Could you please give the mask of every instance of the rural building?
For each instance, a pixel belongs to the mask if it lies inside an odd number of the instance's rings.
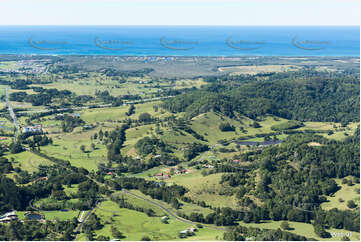
[[[169,217],[167,216],[163,216],[161,219],[162,222],[165,222],[169,220]]]
[[[33,126],[29,126],[23,127],[22,132],[25,133],[43,133],[43,131],[41,125],[35,125]]]
[[[196,228],[192,227],[190,228],[179,232],[179,233],[181,237],[185,237],[189,235],[194,235],[194,234],[197,230]]]
[[[178,169],[174,172],[177,174],[186,174],[189,172],[185,169]]]
[[[0,216],[0,223],[8,223],[14,220],[17,220],[18,218],[18,216],[17,216],[15,211],[11,211],[13,212],[4,213],[6,214]]]
[[[204,164],[203,167],[208,168],[214,168],[214,166],[209,164]]]
[[[192,233],[193,233],[197,231],[197,229],[193,227],[192,227],[187,230]]]
[[[73,113],[68,115],[71,116],[73,118],[79,118],[80,116],[80,114],[78,113]]]

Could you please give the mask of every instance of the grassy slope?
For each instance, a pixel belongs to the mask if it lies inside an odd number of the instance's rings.
[[[236,200],[234,196],[227,196],[217,194],[221,191],[221,186],[219,182],[223,174],[219,173],[206,176],[201,176],[201,171],[193,170],[194,172],[178,176],[174,176],[166,182],[172,182],[179,185],[183,186],[189,189],[189,191],[186,195],[196,201],[205,201],[207,204],[218,207],[229,207],[236,208],[237,206]]]
[[[356,204],[360,204],[360,195],[359,191],[360,187],[360,184],[356,184],[352,186],[348,186],[347,184],[342,184],[342,179],[335,179],[336,183],[342,188],[333,195],[335,196],[327,196],[328,202],[326,202],[322,204],[322,208],[326,210],[329,210],[333,208],[337,208],[341,210],[350,210],[347,206],[347,201],[349,200],[353,200]],[[340,198],[344,200],[345,201],[341,203],[339,200]]]
[[[337,241],[341,240],[341,237],[333,236],[335,237],[325,239],[318,237],[314,232],[313,226],[310,224],[297,222],[293,222],[287,221],[290,225],[290,227],[294,230],[290,230],[289,232],[304,236],[308,238],[314,238],[318,240],[323,240],[327,241],[331,240],[333,241]],[[255,227],[269,229],[276,229],[280,228],[280,223],[281,225],[282,221],[268,221],[261,223],[257,224],[253,223],[249,223],[239,222],[240,225],[248,227]],[[350,232],[346,230],[336,229],[327,229],[327,231],[331,233],[334,232],[341,233],[345,234]],[[357,240],[357,242],[360,238],[360,233],[355,232],[351,232],[352,234],[351,239],[353,240]]]
[[[43,158],[28,151],[27,151],[16,154],[8,154],[7,157],[10,161],[12,157],[13,158],[14,158],[13,166],[16,167],[22,167],[20,168],[29,172],[33,172],[37,170],[39,165],[52,165],[53,163],[48,160]]]
[[[176,210],[174,209],[168,204],[160,200],[153,199],[149,196],[144,194],[137,190],[132,190],[131,192],[140,196],[156,202],[156,203],[161,204],[165,207],[171,210],[175,213],[179,211],[189,215],[193,212],[201,213],[205,216],[213,212],[212,210],[208,208],[204,208],[195,204],[190,203],[186,203],[182,201],[180,201],[183,205],[180,209]]]
[[[126,236],[125,240],[131,240],[129,241],[139,240],[144,236],[148,236],[153,240],[173,240],[178,239],[178,232],[191,227],[191,225],[171,219],[169,219],[169,224],[162,224],[160,217],[149,217],[143,213],[126,209],[120,209],[114,202],[106,201],[100,204],[100,208],[108,210],[116,211],[117,217],[111,212],[99,209],[94,212],[101,217],[103,224],[107,221],[111,222],[114,226]],[[189,239],[196,240],[215,240],[217,236],[221,237],[223,235],[223,231],[217,231],[205,228]],[[103,235],[112,237],[110,230],[111,228],[111,224],[106,224],[102,229],[96,232],[97,235]],[[85,236],[79,236],[78,240],[86,239]]]

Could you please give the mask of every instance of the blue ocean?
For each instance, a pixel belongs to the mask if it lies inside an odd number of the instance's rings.
[[[277,26],[270,27],[254,26],[162,26],[0,26],[0,54],[33,54],[56,55],[109,55],[132,56],[255,56],[360,56],[360,27],[345,26],[341,27]]]

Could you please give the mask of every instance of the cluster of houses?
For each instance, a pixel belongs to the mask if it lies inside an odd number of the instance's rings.
[[[179,175],[180,174],[187,174],[190,172],[187,169],[183,168],[178,168],[174,170],[173,167],[170,173],[172,174],[165,173],[163,172],[159,172],[153,176],[159,179],[167,179],[171,178],[171,174]]]
[[[41,125],[36,125],[32,126],[27,126],[23,127],[22,132],[25,133],[43,133],[43,130]]]
[[[209,164],[204,164],[203,167],[206,168],[214,168],[214,166]]]
[[[154,176],[159,179],[168,179],[172,177],[168,174],[166,174],[162,172],[155,174]]]
[[[180,169],[176,169],[175,172],[174,170],[175,174],[186,174],[189,172],[185,169],[184,168]]]
[[[0,215],[0,223],[8,223],[14,220],[17,220],[18,218],[18,216],[17,216],[15,211],[11,211],[13,212],[9,212],[2,215]]]
[[[57,116],[55,117],[62,117],[66,115],[71,117],[74,118],[79,118],[80,117],[80,113],[69,113],[65,114],[63,113],[59,113],[55,115]]]

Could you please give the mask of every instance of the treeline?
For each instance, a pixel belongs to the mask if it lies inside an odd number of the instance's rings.
[[[148,156],[146,155],[151,154],[155,155],[158,153],[163,153],[167,152],[172,153],[172,152],[168,146],[161,140],[155,137],[149,137],[147,136],[143,138],[137,141],[137,142],[135,145],[135,147],[138,153],[144,156]]]
[[[311,239],[286,231],[282,231],[281,229],[273,230],[275,229],[262,229],[258,228],[241,226],[237,226],[230,231],[224,233],[223,239],[227,241],[243,241],[247,240],[258,241],[306,241]]]
[[[154,210],[150,208],[140,207],[136,206],[131,203],[127,202],[125,198],[123,197],[116,196],[112,196],[111,199],[112,201],[117,203],[120,208],[126,208],[132,210],[133,210],[147,214],[147,216],[151,217],[155,216],[155,212]]]
[[[140,178],[128,177],[121,177],[114,180],[115,184],[112,186],[117,186],[118,190],[122,188],[129,189],[135,189],[140,190],[144,194],[148,195],[155,199],[161,200],[172,205],[175,208],[179,208],[181,205],[179,201],[182,197],[187,191],[184,187],[177,185],[164,186],[157,183],[153,181],[148,181],[144,179]]]
[[[209,148],[208,145],[194,142],[194,143],[188,145],[184,151],[184,158],[189,161],[196,157],[197,156],[201,153],[206,151],[210,149]]]
[[[107,76],[110,77],[120,77],[124,78],[129,77],[144,77],[145,75],[150,73],[154,71],[154,69],[150,68],[144,68],[144,69],[128,71],[118,70],[111,68],[105,68],[107,69],[99,70]]]
[[[48,221],[44,223],[37,221],[29,221],[25,222],[15,221],[7,225],[4,224],[0,224],[0,240],[5,241],[28,241],[47,240],[51,240],[70,241],[74,239],[74,231],[77,225],[77,219],[61,221]]]
[[[46,105],[50,105],[53,99],[56,98],[64,98],[68,97],[72,95],[72,92],[68,90],[63,90],[59,91],[56,89],[45,89],[41,87],[34,87],[33,90],[39,93],[35,94],[28,94],[25,92],[15,92],[10,94],[10,100],[13,101],[24,102],[28,102],[35,106]]]
[[[55,119],[56,120],[62,120],[61,125],[63,133],[64,132],[71,132],[77,127],[85,124],[85,122],[79,117],[73,115],[65,114],[63,115],[57,115]]]

